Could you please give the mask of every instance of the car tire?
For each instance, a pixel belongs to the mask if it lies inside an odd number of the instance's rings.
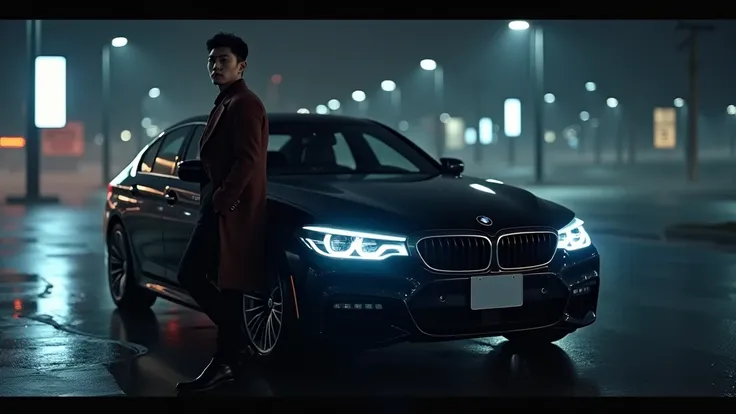
[[[574,331],[559,329],[538,329],[540,330],[522,331],[505,334],[504,337],[513,344],[525,346],[541,346],[556,342],[562,339]]]
[[[121,223],[116,223],[109,231],[107,237],[107,267],[108,285],[112,300],[119,309],[127,311],[139,311],[148,309],[155,303],[157,296],[152,292],[146,290],[137,284],[134,261],[127,234]]]

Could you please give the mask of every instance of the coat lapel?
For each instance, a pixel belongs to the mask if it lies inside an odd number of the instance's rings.
[[[200,154],[215,130],[218,123],[224,111],[226,106],[235,94],[242,93],[242,91],[248,89],[243,79],[237,81],[219,95],[216,101],[216,105],[209,118],[205,129],[200,140]]]
[[[200,142],[200,153],[204,147],[214,131],[224,111],[225,105],[225,100],[217,106],[208,120],[205,130],[202,135]]]

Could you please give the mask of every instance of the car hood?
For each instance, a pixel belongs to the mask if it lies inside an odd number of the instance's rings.
[[[510,185],[469,177],[429,176],[375,176],[289,176],[271,177],[269,181],[269,192],[270,196],[300,208],[313,215],[316,224],[355,229],[407,234],[417,231],[441,229],[473,229],[485,231],[492,234],[501,229],[517,227],[542,226],[560,228],[570,222],[575,216],[570,210],[549,201],[538,198],[528,191]],[[481,226],[475,218],[484,215],[493,221],[492,226]]]

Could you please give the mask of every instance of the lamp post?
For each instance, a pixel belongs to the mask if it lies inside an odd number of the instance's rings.
[[[523,31],[530,30],[530,46],[532,82],[532,87],[533,91],[532,100],[534,115],[534,182],[541,183],[544,178],[544,160],[543,156],[544,144],[544,116],[543,112],[544,78],[544,39],[542,26],[536,25],[532,27],[527,21],[513,21],[508,24],[509,29],[515,31]]]
[[[110,134],[111,88],[111,78],[110,74],[111,56],[111,49],[123,47],[127,45],[128,41],[126,37],[115,37],[110,42],[103,45],[102,52],[102,108],[101,131],[103,136],[102,161],[102,185],[105,186],[110,182],[110,169],[111,138]]]
[[[609,97],[606,101],[606,105],[614,111],[615,127],[615,135],[614,135],[616,146],[616,164],[620,166],[623,162],[623,141],[621,123],[621,116],[619,104],[619,100],[613,97]]]
[[[361,90],[355,90],[351,95],[351,97],[358,105],[360,116],[366,116],[367,110],[366,93]]]
[[[390,121],[392,125],[396,125],[401,118],[401,91],[393,80],[385,80],[381,82],[381,89],[389,94],[391,113]]]
[[[444,70],[434,59],[424,59],[420,61],[420,69],[433,73],[434,110],[432,115],[433,122],[436,152],[438,157],[443,157],[445,145],[444,138],[444,134],[437,122],[439,115],[443,112],[444,96]]]
[[[736,114],[736,105],[728,105],[726,111],[730,122],[728,122],[727,129],[727,133],[729,137],[729,153],[732,158],[735,154],[736,150],[736,146],[734,134],[733,129],[733,121]]]

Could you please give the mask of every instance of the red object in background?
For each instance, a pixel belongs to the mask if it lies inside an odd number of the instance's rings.
[[[279,74],[273,74],[271,78],[271,83],[275,85],[279,85],[280,84],[282,80],[282,76]]]
[[[84,153],[85,149],[84,130],[84,123],[73,121],[68,121],[65,127],[56,129],[41,129],[42,153],[44,156],[55,157],[81,157]]]

